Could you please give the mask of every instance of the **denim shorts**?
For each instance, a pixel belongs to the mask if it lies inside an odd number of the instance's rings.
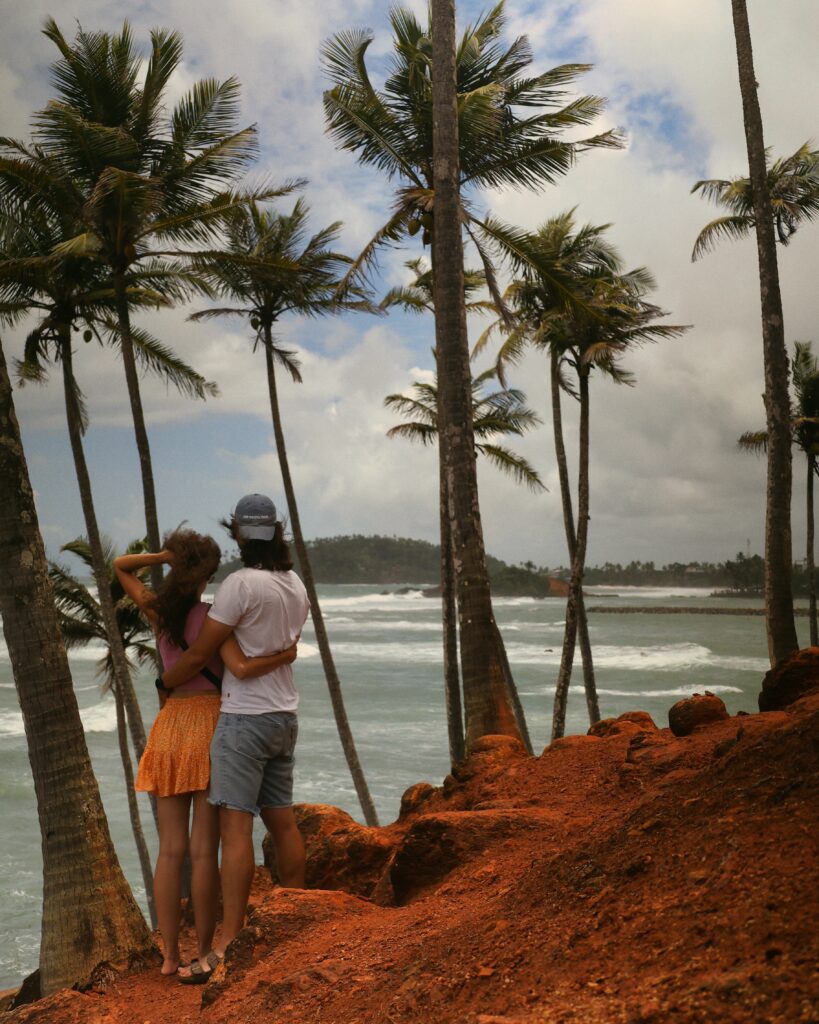
[[[292,806],[294,753],[298,730],[297,715],[289,712],[271,712],[262,714],[220,714],[210,747],[211,774],[208,801],[213,805],[258,814],[260,809]]]

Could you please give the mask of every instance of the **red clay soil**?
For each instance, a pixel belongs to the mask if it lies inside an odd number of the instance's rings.
[[[681,739],[653,727],[648,716],[635,713],[597,728],[598,735],[565,738],[531,759],[509,741],[491,738],[442,788],[415,790],[400,821],[376,832],[374,846],[392,848],[387,865],[367,853],[367,830],[325,807],[309,809],[311,862],[326,886],[335,879],[370,899],[335,889],[284,890],[274,886],[263,868],[258,872],[248,925],[209,984],[198,990],[159,977],[156,967],[140,973],[111,971],[94,992],[65,992],[7,1014],[8,1024],[153,1024],[273,1022],[280,1024],[547,1024],[567,1022],[626,1024],[819,1022],[817,867],[819,863],[819,693],[780,711],[712,722]]]

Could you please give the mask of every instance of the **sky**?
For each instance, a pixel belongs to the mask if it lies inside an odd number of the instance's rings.
[[[609,99],[597,129],[618,126],[628,134],[626,150],[586,154],[560,183],[541,192],[485,191],[476,200],[479,209],[526,228],[574,206],[578,221],[605,225],[628,266],[648,266],[659,284],[652,300],[669,312],[668,323],[693,325],[683,338],[648,346],[627,357],[637,383],[632,389],[595,378],[592,384],[591,517],[588,562],[720,560],[763,549],[765,460],[736,451],[739,434],[764,427],[762,356],[755,242],[726,243],[695,265],[689,260],[694,238],[717,211],[689,191],[697,179],[748,173],[729,2],[712,0],[507,0],[507,37],[529,35],[535,72],[569,61],[593,64],[579,88]],[[314,228],[342,219],[341,250],[356,254],[389,212],[392,186],[375,170],[361,167],[324,133],[319,45],[336,31],[365,26],[376,33],[370,54],[377,75],[390,51],[388,5],[367,0],[171,0],[2,2],[4,31],[0,37],[0,135],[28,138],[31,115],[51,96],[48,68],[57,51],[39,30],[50,13],[69,37],[76,27],[117,31],[126,16],[143,47],[153,26],[177,29],[185,36],[185,61],[170,86],[174,103],[198,78],[240,78],[244,122],[259,125],[260,155],[254,175],[309,178],[305,194]],[[302,524],[306,537],[377,533],[436,541],[438,523],[435,452],[385,437],[396,416],[383,408],[383,397],[430,375],[434,325],[428,317],[358,317],[282,322],[280,336],[302,359],[303,384],[281,380],[281,405]],[[267,492],[284,512],[263,363],[247,328],[235,321],[187,322],[201,304],[148,316],[143,323],[219,387],[220,397],[199,403],[179,397],[154,378],[142,384],[163,530],[182,522],[220,537],[218,522],[245,492]],[[778,157],[819,136],[814,99],[819,93],[819,66],[815,59],[819,9],[814,0],[748,0],[766,142]],[[144,533],[141,487],[122,368],[113,354],[77,336],[75,368],[91,414],[87,450],[100,525],[119,547]],[[497,557],[555,567],[567,563],[551,430],[545,424],[515,444],[538,469],[549,490],[538,496],[481,465],[479,483],[486,548]],[[56,374],[47,385],[14,390],[44,538],[50,554],[84,531]],[[787,340],[816,340],[819,225],[806,225],[779,254]],[[548,368],[543,357],[532,353],[509,377],[548,422]],[[385,253],[375,286],[378,295],[409,278],[403,262],[421,254],[420,235],[408,246]],[[795,461],[794,557],[804,548],[804,469]],[[576,404],[563,406],[571,465],[576,466]],[[2,334],[8,362],[21,355],[24,328]],[[460,25],[477,17],[485,5],[460,2]],[[408,3],[422,16],[427,3]]]

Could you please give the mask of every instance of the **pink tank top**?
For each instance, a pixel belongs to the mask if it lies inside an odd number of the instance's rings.
[[[183,636],[190,647],[199,634],[210,607],[208,603],[200,602],[192,608],[187,617]],[[174,665],[183,652],[164,632],[157,636],[157,644],[164,668],[167,669]],[[194,692],[211,693],[218,692],[217,688],[201,674],[197,674],[187,681],[174,689],[176,693]],[[217,654],[207,663],[207,668],[221,679],[224,669],[222,659]]]

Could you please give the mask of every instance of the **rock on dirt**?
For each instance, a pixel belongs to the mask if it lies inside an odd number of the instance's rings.
[[[668,714],[670,728],[674,735],[681,737],[688,736],[698,727],[725,720],[730,717],[723,701],[706,690],[704,694],[695,694],[688,698],[684,698],[673,705]]]
[[[809,647],[797,652],[772,669],[765,675],[758,700],[760,712],[783,710],[802,697],[819,689],[819,647]]]

